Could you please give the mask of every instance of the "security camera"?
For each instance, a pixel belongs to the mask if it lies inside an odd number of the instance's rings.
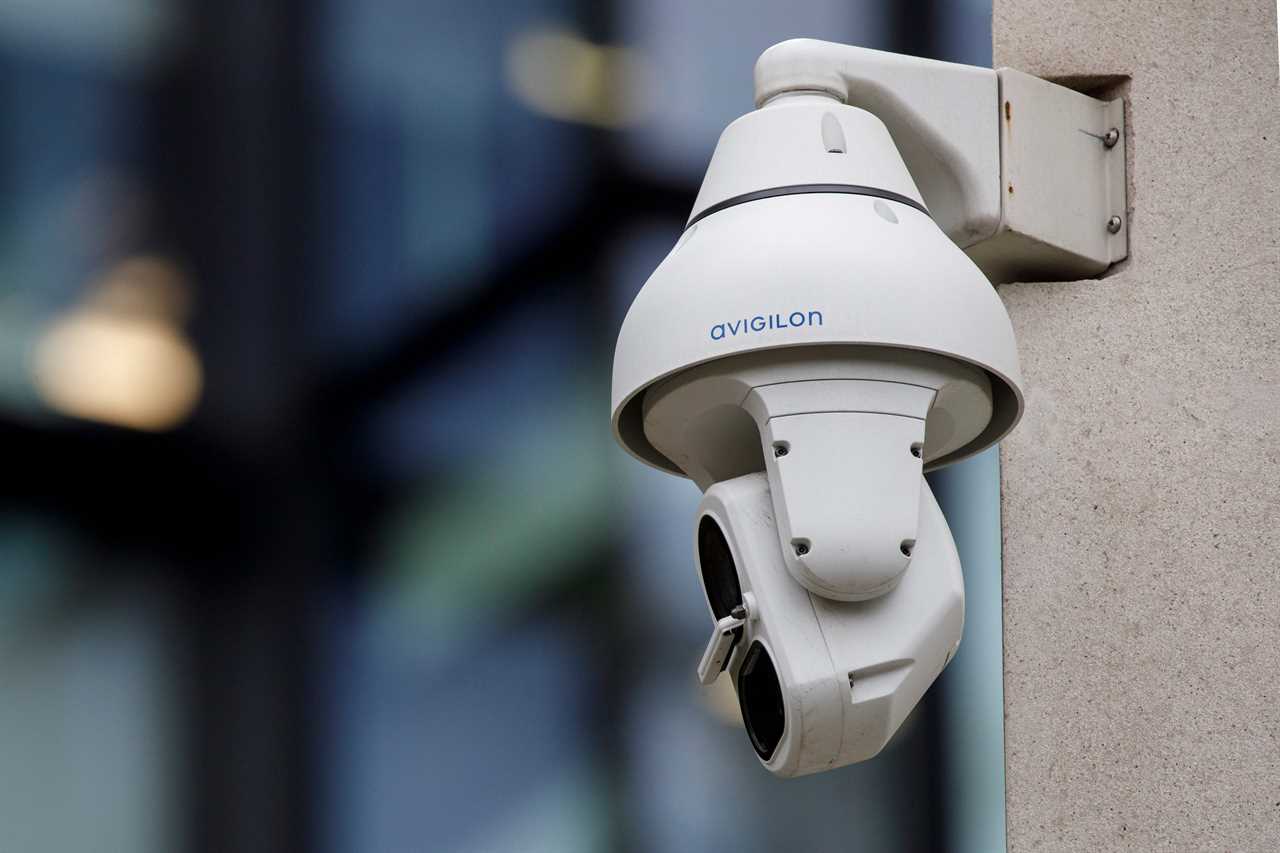
[[[613,374],[613,427],[621,446],[645,463],[690,478],[704,493],[695,522],[695,556],[713,627],[696,672],[704,684],[727,672],[735,687],[750,741],[764,766],[779,776],[796,776],[864,760],[878,754],[956,651],[963,626],[964,596],[960,564],[948,526],[922,474],[989,448],[1014,427],[1024,408],[1012,323],[989,280],[1018,269],[1074,275],[1121,252],[1113,238],[1076,240],[1074,219],[1046,231],[1009,210],[1001,189],[1009,171],[1028,164],[1001,160],[1001,73],[802,39],[771,47],[756,64],[756,110],[731,123],[719,140],[685,230],[634,300],[619,332]],[[1116,121],[1114,107],[1067,91],[1067,102],[1096,124]],[[1096,152],[1071,151],[1065,161],[1094,164]],[[1097,180],[1114,182],[1114,161]]]
[[[959,561],[942,513],[922,477],[913,482],[919,517],[918,542],[911,555],[911,566],[892,592],[860,601],[841,601],[814,593],[796,582],[783,560],[773,519],[774,503],[766,474],[752,473],[716,483],[708,489],[698,509],[696,535],[697,565],[716,626],[698,669],[700,680],[708,684],[726,667],[737,689],[744,724],[754,749],[767,768],[782,777],[807,774],[867,759],[878,753],[958,649],[963,622],[964,593]]]

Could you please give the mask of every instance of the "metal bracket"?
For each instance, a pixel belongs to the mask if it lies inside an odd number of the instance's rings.
[[[1048,81],[1004,67],[996,71],[809,39],[793,39],[771,47],[762,54],[755,67],[755,94],[757,106],[786,93],[820,91],[875,115],[889,131],[934,220],[995,282],[1015,280],[1069,280],[1095,276],[1128,255],[1123,101],[1101,101]]]
[[[992,281],[1076,279],[1094,277],[1128,255],[1128,227],[1126,205],[1125,128],[1123,100],[1102,101],[1018,71],[1002,67],[997,71],[1000,89],[1000,129],[1001,212],[999,228],[992,237],[965,249]]]

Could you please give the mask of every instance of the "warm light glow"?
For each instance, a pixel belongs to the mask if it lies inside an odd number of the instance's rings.
[[[69,315],[53,325],[38,344],[33,368],[37,390],[51,407],[67,415],[143,430],[164,430],[177,425],[188,416],[198,399],[202,380],[199,361],[191,348],[169,325],[153,321],[124,318],[87,310]]]
[[[650,76],[642,57],[633,49],[595,44],[566,31],[543,30],[524,33],[516,38],[508,50],[507,65],[508,85],[519,100],[531,109],[555,118],[611,128],[633,124],[648,115],[649,106],[643,94]]]
[[[188,309],[187,289],[179,271],[169,262],[159,258],[137,257],[118,264],[96,285],[86,303],[53,322],[36,344],[32,366],[35,388],[47,405],[66,415],[135,429],[156,431],[172,428],[187,418],[198,401],[202,385],[201,365],[195,352],[182,334],[179,322]]]

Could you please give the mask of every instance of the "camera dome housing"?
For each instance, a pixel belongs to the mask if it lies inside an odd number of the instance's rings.
[[[992,413],[967,444],[926,462],[926,470],[957,461],[991,446],[1016,425],[1024,406],[1016,345],[1008,314],[984,273],[934,223],[884,124],[872,114],[821,94],[780,96],[761,109],[740,118],[723,131],[685,232],[636,297],[619,331],[614,361],[612,405],[614,434],[627,452],[655,467],[683,475],[682,465],[655,447],[644,432],[643,393],[658,382],[697,365],[743,354],[810,346],[871,347],[936,354],[983,371],[991,387]]]
[[[617,438],[629,452],[651,465],[688,476],[705,491],[715,481],[763,470],[769,473],[781,546],[794,578],[811,591],[837,600],[861,601],[893,589],[910,562],[919,517],[915,483],[922,471],[961,459],[992,445],[1015,425],[1023,408],[1014,332],[1002,303],[983,273],[934,222],[886,127],[877,117],[822,93],[784,94],[731,124],[722,134],[683,236],[638,294],[620,329],[614,363],[613,422]]]

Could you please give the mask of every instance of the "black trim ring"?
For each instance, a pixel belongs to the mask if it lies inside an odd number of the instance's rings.
[[[837,184],[803,184],[778,187],[754,191],[729,198],[708,207],[689,220],[686,226],[686,230],[708,216],[733,206],[748,202],[780,196],[799,194],[833,193],[869,196],[892,201],[909,206],[929,216],[927,208],[916,200],[892,191],[868,186]]]

